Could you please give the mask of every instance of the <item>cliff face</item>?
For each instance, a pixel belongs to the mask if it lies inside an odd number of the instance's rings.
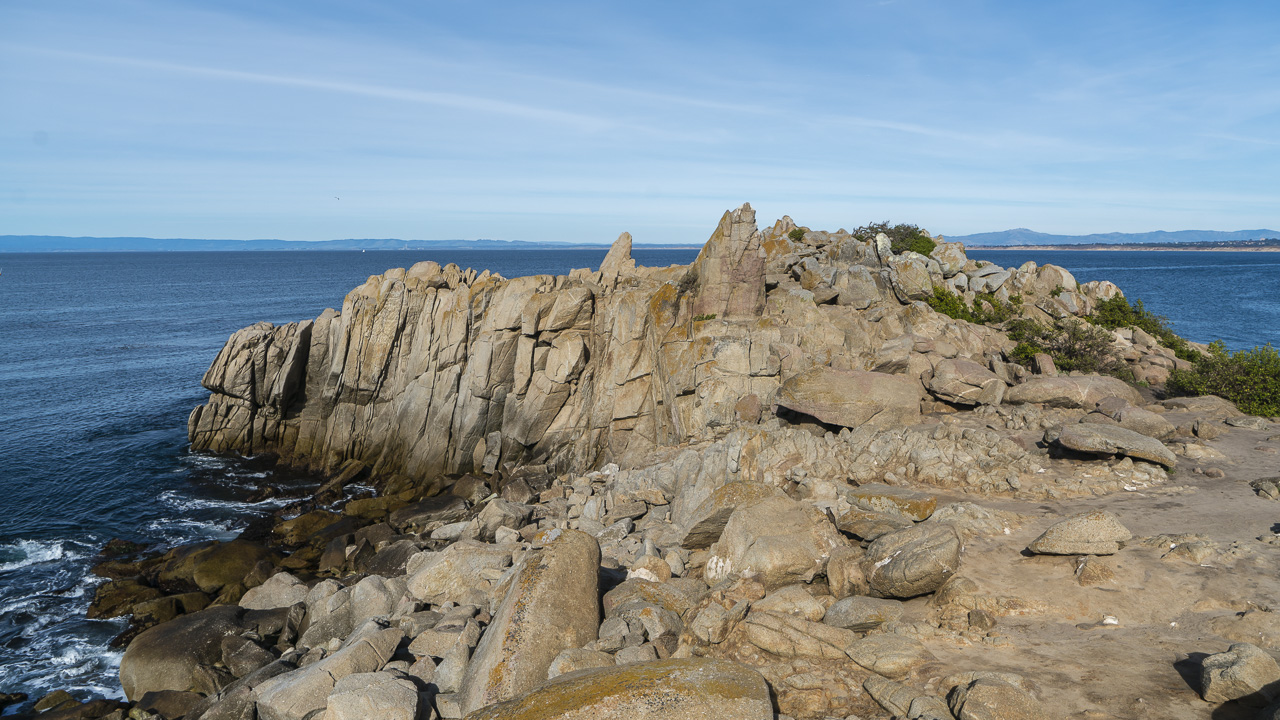
[[[936,285],[1027,297],[1029,312],[1057,315],[1086,313],[1094,299],[1116,291],[1109,283],[1091,283],[1077,292],[1069,272],[1052,266],[1002,270],[968,261],[960,244],[941,244],[931,257],[891,254],[886,242],[864,243],[847,234],[806,231],[800,240],[788,236],[795,227],[788,217],[761,232],[749,204],[725,214],[693,265],[637,269],[624,232],[599,269],[512,279],[428,262],[374,276],[346,296],[341,311],[278,327],[263,322],[234,333],[203,378],[211,399],[191,413],[188,433],[194,449],[246,453],[273,452],[295,466],[330,472],[349,459],[359,459],[379,475],[429,476],[440,473],[493,472],[511,464],[545,463],[561,471],[579,472],[610,462],[633,467],[659,448],[718,437],[771,411],[783,382],[813,368],[874,373],[857,381],[865,385],[892,373],[908,380],[909,401],[931,405],[925,389],[941,361],[970,358],[1009,384],[1022,370],[1003,361],[1011,343],[996,330],[950,319],[917,302]],[[804,400],[788,402],[788,410],[805,415]]]

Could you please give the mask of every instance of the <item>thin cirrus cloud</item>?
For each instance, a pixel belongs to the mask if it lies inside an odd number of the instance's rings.
[[[610,126],[610,122],[602,118],[476,96],[356,83],[210,67],[196,66],[150,59],[59,51],[49,52],[34,48],[9,45],[6,49],[34,54],[55,54],[65,58],[91,63],[113,65],[183,75],[197,76],[257,84],[309,89],[325,92],[439,106],[473,112],[506,115],[528,120],[558,124],[585,130],[597,130]]]
[[[1245,13],[1135,1],[1099,8],[1082,0],[1053,8],[1002,2],[911,0],[813,4],[797,11],[749,1],[734,9],[658,2],[634,7],[573,3],[432,6],[389,0],[353,9],[339,3],[205,4],[140,0],[15,2],[0,8],[0,89],[14,104],[0,116],[0,234],[231,236],[300,239],[376,236],[606,241],[627,228],[642,242],[698,241],[722,210],[750,199],[765,218],[786,213],[813,227],[835,227],[888,218],[959,234],[1022,226],[1062,233],[1275,226],[1280,105],[1276,11]]]

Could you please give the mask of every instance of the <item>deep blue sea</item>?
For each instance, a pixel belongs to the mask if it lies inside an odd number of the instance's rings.
[[[345,294],[373,274],[427,260],[496,271],[508,277],[598,266],[606,250],[595,251],[130,253],[0,254],[0,519],[0,692],[27,692],[34,699],[54,688],[70,688],[82,695],[120,696],[117,674],[120,655],[106,646],[124,627],[121,621],[86,621],[84,614],[98,581],[88,573],[99,547],[112,537],[170,545],[235,535],[253,514],[273,510],[273,500],[249,506],[241,500],[262,470],[247,462],[187,452],[185,430],[188,412],[207,397],[199,379],[232,331],[261,320],[280,323],[315,317],[326,307],[340,307]],[[1081,281],[1108,279],[1171,320],[1176,331],[1200,342],[1222,337],[1234,349],[1280,340],[1280,254],[1241,253],[973,251],[972,256],[1014,267],[1027,259],[1064,265]],[[635,257],[643,265],[687,264],[697,253],[691,250],[636,250]]]

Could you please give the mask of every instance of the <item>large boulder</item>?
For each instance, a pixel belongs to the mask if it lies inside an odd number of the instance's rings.
[[[461,520],[467,515],[468,505],[465,499],[451,495],[444,495],[424,499],[393,511],[389,518],[390,524],[397,529],[422,528],[433,523],[447,523]]]
[[[120,664],[120,677],[123,690],[130,700],[135,700],[150,692],[170,690],[208,692],[213,689],[203,686],[200,667],[222,662],[222,638],[239,634],[246,629],[243,620],[245,609],[235,606],[220,606],[183,616],[143,631],[128,645]]]
[[[980,677],[953,690],[949,698],[950,708],[958,720],[1052,720],[1055,716],[1050,714],[1031,694],[1012,684],[993,677]]]
[[[891,286],[898,298],[903,304],[918,300],[923,300],[931,296],[933,291],[933,282],[924,258],[913,253],[912,255],[892,256],[887,264]]]
[[[274,677],[258,686],[255,691],[258,717],[262,720],[301,720],[311,713],[324,709],[337,683],[347,676],[378,671],[387,663],[403,638],[403,633],[398,627],[369,634],[356,640],[337,652],[319,661],[292,672]]]
[[[791,411],[812,417],[824,423],[844,427],[855,428],[868,424],[874,427],[897,428],[920,422],[920,386],[918,381],[905,376],[863,371],[839,370],[829,367],[817,367],[796,374],[785,380],[777,394],[776,405]]]
[[[185,717],[191,720],[244,720],[255,717],[255,700],[254,691],[258,686],[274,677],[296,670],[296,664],[286,660],[277,660],[248,674],[214,693],[207,696],[186,712]]]
[[[881,536],[870,545],[862,562],[863,572],[873,596],[890,598],[910,598],[935,591],[959,569],[962,546],[960,538],[953,525],[929,523],[906,528]]]
[[[238,603],[242,608],[264,610],[290,606],[304,601],[310,589],[296,577],[286,572],[281,572],[267,579],[263,584],[248,590]]]
[[[260,561],[277,561],[280,557],[271,550],[259,544],[238,539],[213,546],[196,561],[192,579],[201,591],[216,595],[223,587],[239,584]]]
[[[461,693],[464,713],[527,693],[546,679],[551,664],[562,651],[583,646],[596,639],[599,622],[598,576],[600,564],[600,548],[595,538],[580,531],[550,531],[557,534],[545,547],[530,552],[510,584],[505,597],[474,654]]]
[[[1079,452],[1102,455],[1121,455],[1162,465],[1171,469],[1178,463],[1175,454],[1159,441],[1120,426],[1091,423],[1077,423],[1047,430],[1045,436],[1045,441]]]
[[[741,506],[733,512],[720,538],[711,548],[711,557],[707,562],[705,573],[706,580],[713,584],[733,574],[754,579],[770,590],[800,582],[808,582],[822,568],[833,549],[843,546],[847,543],[821,510],[783,496],[775,496],[750,504]]]
[[[416,599],[436,605],[448,602],[475,604],[479,601],[487,601],[491,587],[491,582],[483,577],[487,571],[509,567],[511,563],[511,552],[509,548],[468,540],[462,540],[454,543],[439,553],[420,553],[411,558],[408,567],[408,590]]]
[[[851,306],[857,309],[865,309],[881,299],[884,293],[883,283],[878,274],[874,274],[865,266],[856,265],[846,269],[838,270],[834,273],[831,285],[838,294],[838,304],[844,306]]]
[[[1137,390],[1117,378],[1102,376],[1090,375],[1067,377],[1036,377],[1007,389],[1003,401],[1012,404],[1035,403],[1044,404],[1056,407],[1093,409],[1107,397],[1122,398],[1135,406],[1143,401]]]
[[[930,257],[937,261],[945,278],[950,278],[960,273],[968,260],[963,243],[957,242],[936,242],[935,247],[930,253]]]
[[[861,596],[851,596],[839,600],[827,610],[821,621],[826,624],[855,631],[864,632],[872,630],[885,623],[898,620],[904,612],[904,605],[897,600],[876,598]]]
[[[741,482],[730,482],[717,489],[690,514],[681,539],[681,546],[688,549],[703,549],[708,547],[719,539],[732,514],[739,506],[781,494],[777,488],[763,483]]]
[[[774,716],[768,685],[760,674],[750,668],[729,661],[701,658],[686,658],[583,670],[562,675],[523,697],[486,707],[467,715],[465,720],[706,720],[771,720]]]
[[[195,588],[215,596],[225,587],[239,584],[259,562],[266,560],[275,563],[280,556],[262,545],[240,539],[224,542],[199,543],[175,548],[166,554],[156,576],[162,585]]]
[[[91,619],[118,617],[132,613],[135,606],[163,597],[163,592],[133,579],[126,578],[106,582],[98,587],[86,614]]]
[[[1280,668],[1271,656],[1254,645],[1247,643],[1238,643],[1230,646],[1227,652],[1211,655],[1203,660],[1201,675],[1202,696],[1206,701],[1218,703],[1236,701],[1246,705],[1263,706],[1280,696]]]
[[[1110,555],[1119,551],[1120,544],[1132,538],[1132,534],[1122,525],[1114,514],[1106,511],[1094,511],[1073,516],[1055,523],[1027,547],[1032,553],[1063,555]]]
[[[1216,419],[1224,419],[1232,417],[1240,417],[1244,415],[1234,404],[1227,400],[1213,395],[1172,398],[1161,402],[1162,405],[1170,409],[1185,410]]]
[[[1143,408],[1126,405],[1118,408],[1108,408],[1108,402],[1103,402],[1099,408],[1099,412],[1105,416],[1111,418],[1121,427],[1161,441],[1167,440],[1176,435],[1176,427],[1159,414]],[[1086,416],[1086,421],[1091,416]]]
[[[889,678],[901,678],[934,658],[919,640],[903,635],[889,633],[869,636],[850,644],[847,649],[848,656],[856,663],[866,669]]]
[[[953,403],[963,405],[999,405],[1003,398],[1007,385],[990,370],[974,361],[962,358],[941,360],[935,367],[932,374],[926,382],[927,389],[938,398]]]
[[[351,674],[337,681],[327,700],[327,707],[324,720],[365,720],[371,718],[382,720],[416,720],[419,715],[419,695],[413,683],[389,672]]]
[[[405,593],[405,584],[403,578],[388,578],[372,575],[364,578],[352,587],[340,588],[333,580],[319,584],[309,592],[306,600],[307,608],[307,625],[298,643],[309,648],[322,645],[334,639],[344,639],[357,627],[368,619],[390,615]]]

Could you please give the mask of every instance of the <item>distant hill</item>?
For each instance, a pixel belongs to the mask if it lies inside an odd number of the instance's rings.
[[[1038,245],[1066,245],[1089,244],[1107,245],[1124,244],[1150,244],[1165,245],[1179,243],[1235,243],[1266,238],[1280,238],[1280,232],[1273,230],[1207,231],[1191,230],[1167,232],[1161,231],[1142,233],[1108,233],[1085,235],[1057,235],[1036,232],[1025,228],[1019,228],[998,232],[982,233],[960,236],[946,236],[946,240],[963,242],[967,247]]]
[[[0,239],[0,252],[119,252],[172,251],[339,251],[362,250],[522,250],[607,249],[609,244],[584,244],[490,240],[411,240],[389,239],[345,239],[322,241],[286,241],[273,239],[239,240],[126,237],[79,237],[3,235]],[[632,247],[644,249],[698,248],[691,245],[649,245],[637,243]]]

